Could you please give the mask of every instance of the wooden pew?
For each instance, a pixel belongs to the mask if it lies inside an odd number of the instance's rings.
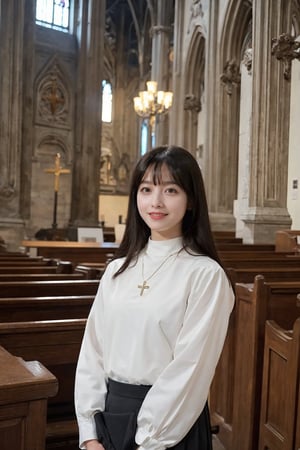
[[[298,280],[300,283],[300,267],[288,267],[284,266],[280,267],[264,267],[258,266],[254,268],[253,267],[245,268],[226,268],[227,273],[234,284],[238,282],[241,283],[253,283],[256,275],[263,275],[266,281],[273,281],[294,280]]]
[[[26,361],[11,354],[2,347],[0,347],[0,440],[1,450],[15,450],[24,449],[33,450],[44,449],[46,432],[46,425],[47,403],[48,398],[56,395],[58,390],[58,384],[57,380],[43,365],[36,361]]]
[[[32,297],[0,298],[0,322],[15,322],[30,321],[53,320],[71,319],[80,318],[87,318],[95,297],[94,295],[74,295],[70,296]]]
[[[102,263],[82,263],[84,264],[77,265],[74,270],[75,273],[83,273],[86,279],[101,279],[102,276],[105,270],[106,265]]]
[[[11,262],[16,261],[27,262],[25,261],[37,262],[42,261],[45,259],[49,260],[51,258],[44,258],[43,256],[31,257],[27,256],[29,255],[24,254],[17,256],[9,256],[6,254],[3,255],[1,252],[0,257],[0,261],[6,262],[7,261]]]
[[[257,275],[253,284],[236,283],[236,304],[230,320],[228,331],[223,350],[212,385],[210,397],[212,420],[213,424],[218,423],[220,427],[219,438],[227,450],[250,450],[257,449],[258,443],[258,435],[262,373],[265,321],[269,319],[277,321],[283,328],[290,328],[300,313],[296,298],[300,290],[300,282],[266,282],[263,276]]]
[[[33,261],[28,259],[20,259],[16,260],[0,260],[0,267],[4,267],[11,266],[18,267],[18,266],[22,267],[41,266],[48,266],[55,265],[57,264],[53,264],[52,260],[42,259],[37,261]]]
[[[72,281],[83,279],[85,278],[85,275],[82,271],[77,273],[20,273],[16,273],[0,274],[0,285],[2,281],[3,282],[16,282],[21,281],[19,282],[26,281],[49,281],[70,280],[74,280]]]
[[[114,243],[104,243],[101,245],[95,242],[84,242],[40,241],[21,241],[24,247],[33,249],[37,251],[38,256],[40,256],[51,259],[56,258],[60,260],[70,260],[75,266],[80,264],[84,261],[102,263],[106,263],[108,258],[108,254],[113,254],[118,247],[118,244]]]
[[[280,230],[276,232],[275,237],[275,246],[276,252],[293,252],[298,253],[300,250],[300,230],[291,230],[287,229],[289,230]]]
[[[273,244],[245,244],[237,242],[233,242],[229,243],[228,242],[216,241],[216,247],[219,252],[232,252],[230,251],[239,252],[249,251],[252,252],[275,252],[275,245]]]
[[[6,281],[0,282],[0,297],[10,298],[11,297],[33,297],[59,296],[86,295],[95,295],[98,289],[99,284],[99,280],[93,280],[79,279],[81,280],[37,281],[20,281],[10,282]]]
[[[292,258],[286,255],[277,254],[271,255],[262,255],[261,253],[253,254],[244,254],[239,253],[232,255],[228,253],[221,256],[222,264],[226,267],[239,268],[264,267],[293,267],[300,268],[300,257],[294,257]]]
[[[55,266],[53,265],[12,265],[0,266],[0,274],[10,274],[14,273],[15,274],[20,273],[24,274],[29,273],[33,274],[36,273],[72,273],[73,269],[71,262],[69,265],[64,264],[64,265],[59,264]]]
[[[296,432],[294,449],[292,450],[299,450],[300,448],[300,389],[299,387],[298,394],[298,399],[297,410],[296,427],[295,425]]]
[[[295,322],[292,330],[286,330],[282,328],[274,321],[267,321],[265,328],[265,336],[262,391],[260,424],[259,441],[259,450],[291,450],[299,448],[299,444],[294,446],[297,431],[295,418],[300,415],[300,410],[297,410],[297,403],[300,396],[300,316]]]
[[[74,377],[80,348],[86,323],[86,319],[68,319],[62,320],[27,322],[0,323],[0,344],[9,352],[26,360],[37,360],[46,367],[58,379],[59,387],[58,394],[49,400],[47,413],[46,450],[61,448],[78,448],[78,432],[74,408]]]

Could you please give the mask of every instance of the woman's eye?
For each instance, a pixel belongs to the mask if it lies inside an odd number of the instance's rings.
[[[149,188],[144,186],[145,187],[141,187],[140,190],[140,192],[145,193],[150,192],[150,189]]]
[[[172,193],[170,194],[177,193],[177,190],[174,188],[169,188],[165,191],[168,193]]]

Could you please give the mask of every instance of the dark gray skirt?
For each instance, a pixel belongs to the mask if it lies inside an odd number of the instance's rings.
[[[105,411],[96,414],[95,419],[98,439],[103,445],[106,450],[135,450],[137,446],[135,439],[137,415],[145,397],[151,386],[135,385],[117,382],[113,380],[109,380],[105,407]],[[199,417],[183,439],[177,444],[171,448],[174,450],[212,450],[212,439],[208,405],[206,404],[204,409]]]

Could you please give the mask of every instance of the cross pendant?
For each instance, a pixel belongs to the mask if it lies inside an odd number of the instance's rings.
[[[142,285],[138,285],[138,287],[140,290],[140,296],[142,296],[144,292],[145,289],[149,289],[149,285],[147,285],[147,281],[143,281],[143,284]]]

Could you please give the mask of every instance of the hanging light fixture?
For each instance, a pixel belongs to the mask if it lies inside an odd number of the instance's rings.
[[[166,114],[172,105],[173,96],[173,92],[157,91],[157,81],[146,81],[147,91],[141,91],[138,96],[133,98],[135,112],[141,117],[149,120],[149,132],[150,136],[154,135],[155,131],[156,116]]]

